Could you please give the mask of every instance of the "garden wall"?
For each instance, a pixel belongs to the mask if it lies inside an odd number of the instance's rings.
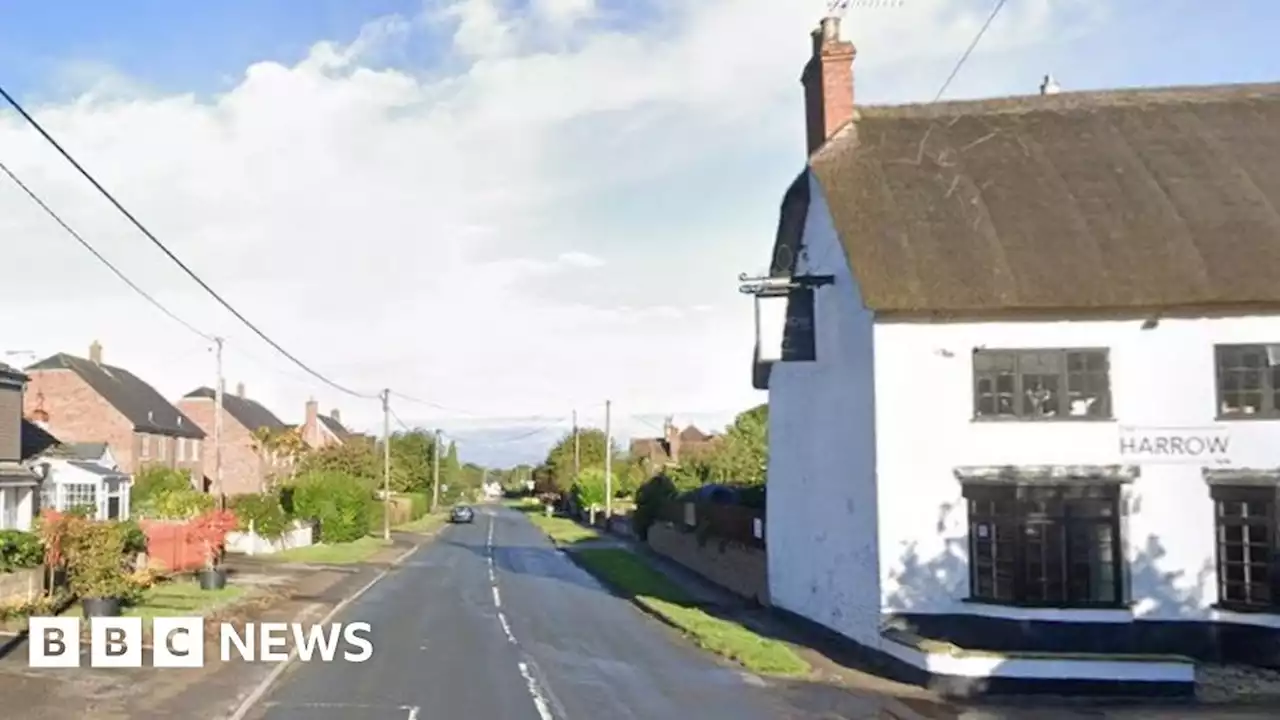
[[[23,569],[10,572],[0,573],[0,603],[7,604],[30,602],[43,595],[45,583],[44,568],[40,567]]]
[[[249,532],[232,532],[227,535],[226,544],[226,552],[250,555],[271,554],[291,549],[313,545],[315,541],[315,529],[314,524],[296,521],[293,528],[279,538],[274,540],[263,537],[252,531],[252,526]]]
[[[652,550],[693,571],[710,581],[738,595],[755,600],[764,605],[769,605],[766,551],[762,548],[710,535],[700,539],[697,531],[682,528],[670,522],[658,521],[649,528],[647,542]]]

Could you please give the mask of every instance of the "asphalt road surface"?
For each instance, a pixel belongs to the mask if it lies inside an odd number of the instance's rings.
[[[793,717],[759,681],[721,664],[677,638],[624,600],[611,595],[557,550],[521,514],[504,508],[480,507],[473,524],[450,527],[346,609],[336,620],[371,623],[374,654],[363,664],[313,662],[293,665],[249,717],[264,720],[657,720],[694,716],[707,720],[760,720]]]

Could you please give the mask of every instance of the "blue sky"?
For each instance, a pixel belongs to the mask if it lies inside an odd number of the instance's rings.
[[[799,73],[825,0],[522,0],[520,5],[491,0],[229,0],[201,3],[137,0],[109,3],[0,0],[0,83],[36,107],[52,130],[184,259],[278,341],[346,386],[372,392],[387,386],[465,413],[405,404],[399,417],[473,438],[463,456],[532,459],[563,424],[526,442],[497,442],[529,431],[524,416],[559,418],[612,398],[619,435],[648,434],[664,414],[715,428],[763,398],[749,388],[750,306],[736,291],[736,275],[759,269],[767,258],[780,194],[804,162]],[[1042,74],[1052,72],[1066,89],[1280,80],[1280,53],[1268,29],[1280,21],[1280,4],[1262,0],[1208,3],[1185,0],[1013,0],[947,93],[954,98],[1034,92]],[[9,328],[18,346],[40,353],[81,352],[96,338],[111,357],[174,397],[212,381],[209,348],[142,303],[4,183],[0,183],[0,235],[32,238],[13,261],[57,266],[67,280],[56,297],[17,282],[0,287],[0,303],[22,303],[38,291],[46,301]],[[288,420],[313,396],[363,430],[380,427],[379,407],[304,377],[211,303],[129,228],[12,115],[0,112],[0,157],[128,274],[197,327],[228,337],[228,375]],[[929,100],[992,7],[988,0],[907,0],[902,7],[852,11],[844,31],[858,45],[857,99],[867,103]]]

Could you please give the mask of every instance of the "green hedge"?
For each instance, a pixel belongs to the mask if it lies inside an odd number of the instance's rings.
[[[229,507],[237,518],[239,531],[248,532],[251,526],[258,535],[269,540],[276,540],[286,534],[293,523],[293,519],[283,506],[279,492],[266,492],[268,493],[241,495],[229,498]]]
[[[44,554],[44,548],[38,536],[34,534],[15,530],[0,530],[0,572],[11,572],[17,570],[37,567],[43,562]]]
[[[428,494],[424,492],[412,492],[404,494],[411,500],[411,520],[417,520],[427,515],[430,509],[430,498]]]
[[[317,471],[301,476],[293,489],[292,500],[295,517],[318,521],[320,541],[328,544],[350,542],[366,536],[370,529],[371,501],[369,492],[358,479],[345,473],[330,471]]]

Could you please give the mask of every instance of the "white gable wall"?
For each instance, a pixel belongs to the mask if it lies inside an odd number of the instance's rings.
[[[834,274],[836,284],[815,290],[816,363],[775,363],[769,381],[769,491],[766,528],[770,598],[772,603],[862,642],[877,642],[880,611],[879,572],[877,567],[872,315],[861,305],[860,294],[837,239],[820,185],[809,176],[811,199],[805,230],[805,247],[796,274]]]
[[[879,322],[874,330],[881,585],[885,610],[932,613],[982,613],[1014,618],[1129,620],[1129,611],[1091,610],[1020,610],[960,603],[968,594],[966,509],[953,468],[964,466],[1120,463],[1118,426],[1229,428],[1232,465],[1247,468],[1280,467],[1280,421],[1216,422],[1214,344],[1280,342],[1280,317],[1243,317],[1227,319],[1163,319],[1155,329],[1142,330],[1140,321],[917,324]],[[1216,599],[1213,510],[1200,465],[1145,465],[1130,491],[1133,504],[1126,539],[1136,616],[1152,619],[1214,619],[1280,626],[1275,617],[1236,615],[1207,609]],[[973,422],[972,350],[984,346],[989,349],[1100,347],[1110,348],[1112,402],[1117,422]],[[866,373],[852,364],[844,382],[860,384]],[[862,316],[854,311],[852,325],[862,325]],[[829,447],[844,450],[840,441],[831,440]]]

